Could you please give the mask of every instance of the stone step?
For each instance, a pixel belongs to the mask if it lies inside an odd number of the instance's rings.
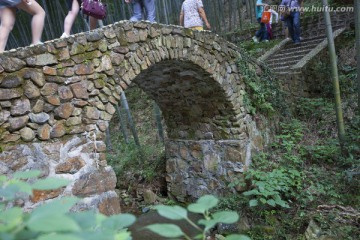
[[[302,57],[299,58],[290,60],[285,60],[281,62],[271,62],[266,65],[270,68],[274,68],[284,66],[292,66],[298,63],[299,61]]]
[[[286,49],[286,48],[274,54],[272,58],[275,59],[283,58],[283,57],[285,53],[287,57],[294,56],[296,56],[296,54],[300,54],[303,56],[305,55],[317,46],[319,45],[317,44],[307,45],[303,45],[303,47],[300,43],[300,45],[297,45],[297,47],[289,49]]]
[[[286,75],[301,74],[301,72],[299,71],[294,72],[289,70],[290,71],[275,71],[273,72],[277,75],[283,76]]]
[[[325,36],[324,37],[325,39],[326,35],[326,28],[325,24],[324,26],[313,25],[315,26],[310,26],[306,28],[308,29],[301,34],[304,36],[309,36],[309,37],[318,35],[320,33]],[[341,28],[345,27],[345,25],[341,24],[337,24],[339,25],[334,25],[332,26],[332,30],[335,31]]]
[[[287,65],[285,66],[280,66],[273,68],[272,67],[272,71],[277,72],[279,72],[290,69],[291,66]]]
[[[303,48],[305,49],[301,49],[294,51],[296,50],[292,51],[286,51],[280,54],[279,52],[279,56],[284,57],[292,56],[297,55],[304,55],[308,53],[309,51],[309,49],[307,48]],[[276,59],[276,54],[274,54],[272,59]]]
[[[269,63],[276,63],[290,61],[295,60],[299,60],[312,50],[309,49],[305,49],[303,50],[291,52],[286,52],[282,54],[276,54],[273,56],[268,58],[267,61]]]
[[[315,39],[307,40],[305,39],[298,45],[291,42],[285,45],[285,47],[279,52],[281,53],[285,52],[289,52],[293,50],[297,51],[297,50],[309,48],[314,48],[312,47],[316,46],[326,38],[317,38]]]

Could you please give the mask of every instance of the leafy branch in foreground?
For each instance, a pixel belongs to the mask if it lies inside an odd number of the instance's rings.
[[[134,223],[136,218],[132,215],[128,214],[115,215],[108,217],[93,211],[75,212],[69,212],[72,207],[81,200],[74,197],[63,197],[41,205],[35,209],[30,213],[24,213],[20,207],[11,207],[15,200],[22,198],[27,198],[32,195],[32,190],[46,190],[55,189],[66,186],[69,182],[64,179],[49,178],[37,180],[33,183],[25,182],[25,180],[35,178],[40,175],[40,171],[16,172],[11,178],[0,174],[0,239],[13,240],[96,240],[100,239],[105,240],[131,240],[131,233],[126,230],[127,227]]]
[[[219,200],[215,197],[211,195],[205,195],[197,200],[195,203],[189,205],[186,209],[182,207],[178,206],[167,206],[161,205],[154,207],[161,216],[171,220],[185,220],[196,229],[199,231],[199,235],[194,239],[202,239],[204,240],[209,233],[209,230],[216,226],[216,224],[221,223],[230,224],[234,223],[238,221],[239,217],[237,213],[232,211],[222,211],[211,214],[210,209],[215,207],[218,204]],[[176,238],[183,237],[188,240],[192,239],[184,233],[181,228],[174,224],[153,224],[146,227],[146,228],[152,231],[161,236],[169,238]],[[188,212],[196,213],[201,214],[205,218],[199,220],[196,225],[188,216]],[[243,235],[233,234],[226,237],[226,240],[249,240],[249,238]],[[198,225],[204,226],[200,228]]]

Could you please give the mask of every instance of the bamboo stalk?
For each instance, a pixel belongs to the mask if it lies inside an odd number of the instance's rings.
[[[130,129],[133,135],[134,139],[135,142],[137,146],[141,146],[140,145],[138,137],[132,117],[127,100],[124,92],[122,92],[121,95],[121,101],[122,105],[126,112]]]
[[[345,140],[345,133],[343,115],[341,105],[341,101],[339,81],[338,75],[337,60],[333,35],[330,15],[329,11],[324,10],[324,16],[326,24],[326,30],[328,42],[329,55],[330,55],[331,68],[333,84],[333,88],[335,100],[335,105],[337,121],[338,131],[338,136],[340,144],[342,148]],[[325,10],[328,6],[328,1],[326,0],[322,0]]]
[[[354,0],[354,13],[355,25],[356,43],[356,47],[357,65],[357,71],[358,95],[358,110],[357,112],[359,117],[360,115],[360,0]]]
[[[153,104],[153,106],[154,112],[157,126],[158,132],[159,137],[161,142],[164,142],[164,135],[162,123],[161,121],[162,121],[161,115],[161,111],[159,107],[156,103],[155,101]]]
[[[125,120],[124,120],[120,109],[118,105],[116,105],[116,109],[118,114],[119,120],[119,125],[120,131],[121,131],[124,138],[126,144],[130,143],[129,142],[128,136],[126,131],[125,124],[126,124]]]
[[[110,127],[106,128],[106,145],[108,150],[110,151],[114,150],[113,149],[111,141],[111,137],[109,129],[109,128]]]

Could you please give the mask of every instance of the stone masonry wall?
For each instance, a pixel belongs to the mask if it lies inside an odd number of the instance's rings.
[[[181,144],[189,145],[198,142],[205,154],[195,160],[191,158],[187,159],[189,165],[201,161],[206,162],[209,148],[219,152],[214,154],[220,156],[233,147],[233,143],[237,146],[239,154],[239,168],[243,165],[243,156],[251,157],[247,154],[248,144],[252,146],[251,151],[255,151],[267,143],[256,139],[263,136],[257,132],[256,124],[247,113],[243,106],[244,86],[237,68],[236,61],[242,57],[239,48],[210,32],[199,32],[176,26],[169,26],[139,22],[135,23],[124,21],[89,32],[77,34],[65,39],[57,39],[41,45],[13,50],[0,54],[0,174],[11,174],[16,170],[38,169],[42,171],[42,177],[51,176],[65,177],[71,180],[71,184],[64,189],[48,192],[38,192],[33,199],[24,205],[29,208],[46,199],[68,195],[80,196],[85,198],[77,209],[97,208],[107,214],[121,211],[114,191],[116,180],[113,170],[106,162],[104,136],[121,94],[134,82],[138,85],[157,102],[163,113],[169,133],[169,146]],[[169,180],[179,171],[171,167],[171,158],[168,167]],[[198,171],[191,167],[180,171],[195,176]],[[218,157],[219,165],[224,170],[227,165],[225,157]],[[185,189],[187,183],[170,180],[172,184],[183,184]],[[217,192],[217,188],[208,186],[207,190]],[[193,197],[198,197],[199,193],[186,192]],[[229,177],[230,170],[226,170],[225,177]],[[208,172],[215,170],[210,166]],[[206,184],[212,184],[205,178]],[[179,196],[184,199],[190,196]]]

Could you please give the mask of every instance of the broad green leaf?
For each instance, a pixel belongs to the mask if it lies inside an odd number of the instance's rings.
[[[188,210],[195,213],[201,213],[203,214],[210,209],[214,207],[218,204],[219,200],[215,197],[211,195],[207,195],[203,196],[196,201],[196,203],[191,204],[188,206]]]
[[[255,199],[253,199],[249,201],[249,205],[250,207],[254,207],[258,205],[258,201]]]
[[[222,212],[217,212],[212,215],[212,218],[219,223],[222,223],[229,224],[237,222],[239,220],[239,216],[236,212],[230,211],[220,211]]]
[[[32,188],[30,184],[26,182],[19,180],[13,180],[12,179],[11,184],[13,184],[19,188],[19,192],[25,193],[29,195],[32,195]]]
[[[131,233],[126,231],[122,231],[122,232],[116,234],[114,238],[116,239],[114,240],[130,240],[131,238]]]
[[[16,240],[14,236],[12,236],[14,235],[9,233],[3,232],[1,232],[0,230],[0,239],[3,240]]]
[[[79,237],[74,234],[62,234],[56,233],[52,233],[50,234],[44,235],[37,238],[36,240],[81,240],[83,239]]]
[[[111,231],[102,231],[102,229],[97,229],[96,231],[92,230],[91,231],[81,232],[77,234],[82,240],[114,240],[114,235],[115,233]]]
[[[246,196],[255,195],[259,195],[260,194],[258,190],[254,189],[253,190],[247,191],[242,194]]]
[[[133,224],[135,222],[136,218],[136,217],[131,214],[120,214],[118,215],[114,215],[109,217],[105,220],[102,223],[102,227],[106,229],[113,230],[118,230],[118,231]]]
[[[168,206],[160,205],[155,207],[159,214],[160,215],[166,218],[173,220],[177,220],[186,219],[187,217],[187,210],[179,206]]]
[[[27,224],[28,228],[33,231],[44,232],[76,232],[81,230],[77,223],[74,220],[67,216],[63,214],[54,212],[54,214],[50,216],[38,218],[36,217],[31,217],[28,223]]]
[[[0,175],[0,185],[3,185],[1,184],[7,180],[7,177],[4,175]]]
[[[39,170],[31,170],[29,171],[19,172],[15,172],[13,176],[13,178],[20,179],[27,179],[32,178],[39,177],[41,173]]]
[[[145,228],[159,235],[164,237],[173,238],[180,237],[185,235],[182,231],[177,225],[171,224],[153,224],[146,227]]]
[[[276,205],[275,201],[273,199],[269,199],[268,201],[267,199],[267,204],[269,204],[271,206],[275,207]]]
[[[201,233],[197,235],[193,238],[197,240],[202,240],[203,238],[203,234]]]
[[[264,198],[260,198],[260,202],[264,204],[268,201]]]
[[[6,232],[16,227],[22,223],[22,209],[17,207],[13,207],[1,212],[0,217],[0,232]]]
[[[234,234],[232,234],[228,236],[224,239],[227,240],[251,240],[250,238],[244,235]]]
[[[202,219],[198,221],[198,223],[205,226],[205,229],[203,230],[207,231],[215,226],[215,225],[219,222],[213,219],[205,220],[206,219]]]
[[[41,231],[41,232],[45,231],[57,231],[55,230],[64,231],[76,231],[80,229],[80,228],[76,222],[68,216],[64,216],[70,209],[79,199],[72,197],[66,197],[57,199],[50,202],[42,205],[35,209],[30,216],[26,223],[28,227],[32,230]],[[60,223],[62,225],[55,226]]]
[[[107,218],[108,217],[103,214],[99,213],[97,214],[96,215],[96,221],[97,225],[99,225],[100,226],[104,220],[105,221]]]
[[[48,203],[42,205],[37,208],[33,211],[29,220],[30,222],[33,218],[37,218],[48,217],[54,214],[63,214],[68,212],[73,205],[79,201],[77,198],[73,197],[63,197],[65,198],[56,199]]]
[[[73,212],[68,214],[69,218],[70,217],[77,222],[77,224],[82,228],[80,229],[86,230],[95,229],[97,225],[96,218],[96,213],[93,211],[85,211],[83,212]]]
[[[67,185],[71,182],[69,180],[61,178],[54,178],[50,177],[48,178],[39,180],[32,185],[33,188],[39,190],[50,190],[59,188]]]
[[[15,185],[9,185],[4,188],[0,188],[0,197],[7,201],[11,201],[11,200],[15,199],[16,195],[19,191],[19,187]]]

